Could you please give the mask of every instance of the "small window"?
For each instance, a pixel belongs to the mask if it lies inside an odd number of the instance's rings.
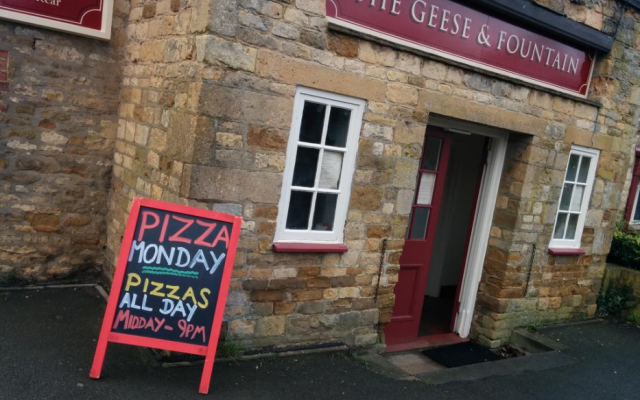
[[[640,146],[635,147],[635,160],[631,174],[631,180],[624,217],[626,221],[636,229],[640,226],[640,202],[638,198],[640,197]]]
[[[595,175],[599,154],[598,150],[576,146],[573,146],[570,155],[558,206],[558,210],[549,248],[579,248],[581,244],[581,238]]]
[[[347,213],[352,177],[354,172],[359,135],[365,102],[361,100],[305,88],[298,88],[295,99],[293,120],[287,150],[286,161],[275,242],[342,243],[344,226]]]
[[[640,203],[638,199],[640,192],[640,185],[636,185],[635,195],[634,200],[632,211],[631,211],[629,223],[635,225],[639,225],[640,223]]]

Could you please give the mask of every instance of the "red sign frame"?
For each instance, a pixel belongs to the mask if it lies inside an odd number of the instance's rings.
[[[100,377],[108,343],[117,343],[138,346],[205,356],[203,372],[199,389],[199,393],[204,394],[208,393],[223,316],[230,283],[242,221],[241,217],[169,203],[148,199],[134,198],[125,231],[114,277],[91,370],[90,377],[96,379]],[[232,227],[227,254],[225,262],[208,345],[202,346],[134,335],[112,332],[112,327],[126,272],[129,253],[131,248],[141,207],[183,214],[191,216],[211,219],[231,223]]]
[[[76,0],[72,1],[60,0],[0,0],[0,18],[11,20],[73,33],[108,40],[111,36],[111,30],[113,7],[114,0]]]
[[[326,0],[326,15],[331,26],[356,32],[390,43],[447,59],[479,69],[580,98],[586,98],[595,61],[595,53],[572,46],[497,18],[475,7],[464,5],[464,1],[442,0]]]

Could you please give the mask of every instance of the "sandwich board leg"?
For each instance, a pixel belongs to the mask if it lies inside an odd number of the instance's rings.
[[[97,347],[92,366],[90,372],[90,378],[99,379],[101,374],[102,369],[105,357],[106,350],[108,342],[107,340],[100,337]]]
[[[208,394],[215,358],[215,351],[212,351],[210,346],[207,352],[205,359],[199,390],[199,394]]]

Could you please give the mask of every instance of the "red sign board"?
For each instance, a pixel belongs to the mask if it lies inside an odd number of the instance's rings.
[[[108,342],[148,347],[205,356],[204,368],[200,386],[200,393],[208,393],[211,375],[242,222],[241,217],[163,202],[136,198],[133,202],[128,221],[90,375],[96,379],[100,377]]]
[[[113,5],[113,0],[0,0],[0,18],[12,20],[26,23],[103,39],[110,39],[111,24]]]
[[[326,11],[329,22],[333,25],[352,30],[412,49],[424,52],[499,74],[582,98],[586,97],[595,60],[593,55],[584,49],[580,49],[512,24],[471,7],[449,0],[326,0]]]

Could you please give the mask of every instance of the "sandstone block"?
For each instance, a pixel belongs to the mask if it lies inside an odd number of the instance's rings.
[[[35,231],[42,232],[55,232],[59,231],[60,227],[60,216],[55,214],[33,213],[26,213],[25,220],[31,225]]]
[[[230,337],[237,338],[249,338],[253,336],[255,331],[255,321],[251,320],[243,319],[237,319],[228,322],[228,333]]]
[[[362,186],[355,186],[353,189],[350,204],[350,208],[354,210],[372,211],[380,209],[380,205],[382,196],[382,190],[376,187]]]
[[[376,101],[385,101],[386,86],[380,81],[359,76],[295,59],[285,58],[274,52],[262,49],[258,54],[256,73],[262,77],[274,79],[282,83],[293,85],[303,85],[328,91]]]
[[[255,328],[255,337],[265,337],[276,336],[284,334],[285,330],[285,316],[268,316],[266,317],[262,317],[257,320]]]
[[[198,58],[209,64],[215,65],[219,62],[232,68],[252,72],[255,70],[255,66],[257,54],[256,50],[250,47],[244,46],[238,43],[229,41],[213,36],[208,36],[205,38],[199,38],[197,44]]]
[[[337,33],[331,33],[328,38],[328,49],[336,53],[341,56],[351,58],[357,57],[359,45],[358,44],[358,40],[352,37],[343,34]]]
[[[182,189],[184,195],[196,199],[238,202],[245,201],[252,201],[262,203],[277,203],[280,193],[280,186],[282,182],[282,177],[280,173],[256,172],[194,165],[184,171]]]
[[[247,137],[247,144],[250,149],[275,150],[282,151],[286,150],[288,139],[288,134],[281,130],[274,128],[251,125]]]

